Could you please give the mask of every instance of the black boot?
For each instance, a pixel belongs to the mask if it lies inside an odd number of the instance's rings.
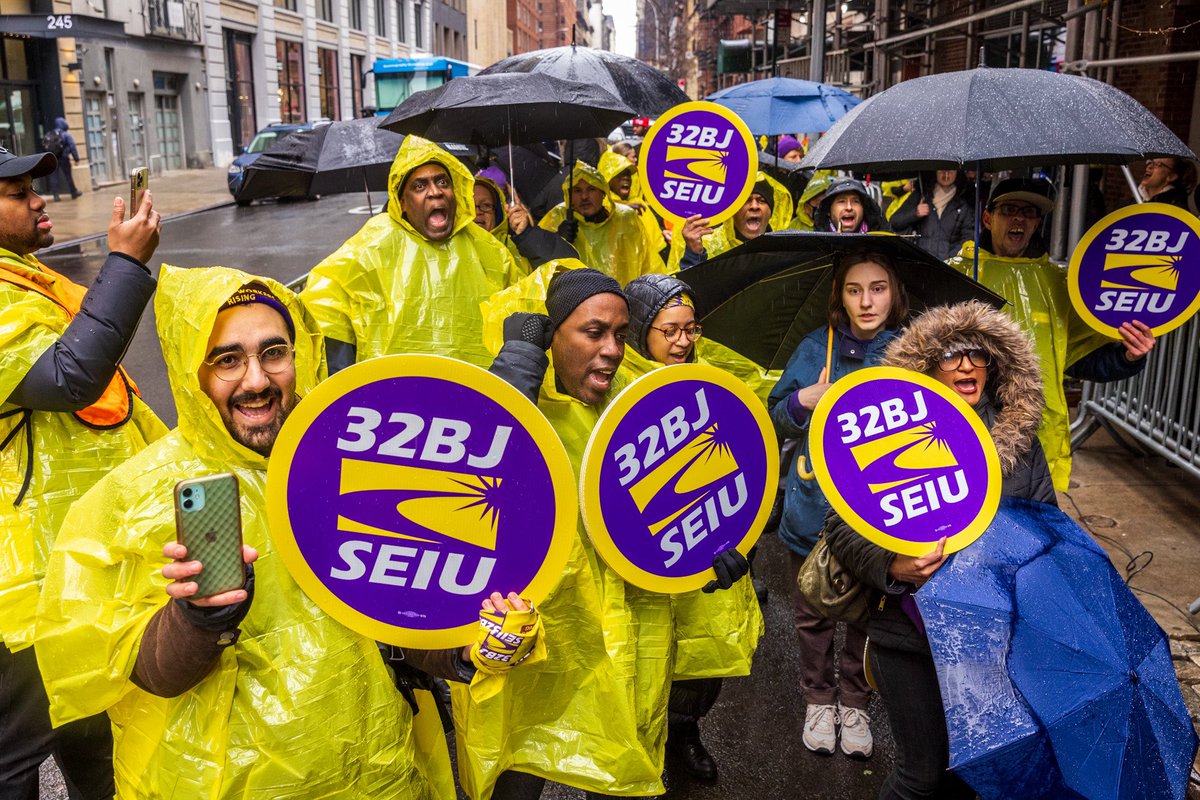
[[[700,736],[699,726],[695,721],[681,724],[669,724],[666,748],[668,755],[681,764],[685,772],[692,778],[707,782],[715,782],[718,778],[718,770],[715,761],[705,748]]]

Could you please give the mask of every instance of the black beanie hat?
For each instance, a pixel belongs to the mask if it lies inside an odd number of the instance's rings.
[[[579,268],[556,273],[548,285],[545,303],[552,329],[556,329],[582,302],[595,295],[603,293],[612,293],[629,303],[619,283],[613,278],[592,268]]]
[[[767,181],[763,180],[756,183],[752,190],[752,194],[757,194],[761,196],[764,202],[770,209],[774,210],[775,198],[773,187]]]

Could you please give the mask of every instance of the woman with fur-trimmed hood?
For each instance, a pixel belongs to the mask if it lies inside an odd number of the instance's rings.
[[[886,708],[896,746],[896,764],[880,792],[880,798],[938,797],[943,798],[974,798],[975,792],[948,770],[949,748],[940,692],[931,652],[913,594],[945,561],[943,538],[932,553],[918,558],[898,555],[867,541],[831,511],[824,530],[830,549],[843,565],[881,595],[881,601],[868,604],[873,609],[868,623],[870,666]],[[1058,505],[1045,456],[1036,435],[1044,402],[1040,366],[1029,337],[1005,314],[977,301],[929,309],[888,346],[881,364],[920,372],[943,382],[978,413],[990,431],[1000,457],[1003,495]]]

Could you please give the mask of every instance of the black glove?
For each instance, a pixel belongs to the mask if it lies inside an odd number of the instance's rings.
[[[560,237],[569,242],[573,242],[577,237],[579,230],[579,223],[572,215],[560,223],[557,231]]]
[[[505,342],[516,341],[524,341],[536,346],[543,351],[549,348],[552,338],[551,320],[547,315],[538,313],[516,312],[507,317],[503,324],[503,337]]]
[[[735,548],[731,548],[720,553],[714,557],[713,566],[717,576],[716,580],[711,581],[702,588],[703,593],[712,593],[719,589],[726,590],[732,587],[735,583],[749,572],[750,565],[746,558]]]

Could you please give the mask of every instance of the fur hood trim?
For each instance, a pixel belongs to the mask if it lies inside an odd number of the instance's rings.
[[[1010,475],[1023,455],[1031,446],[1039,425],[1044,404],[1042,380],[1038,357],[1027,334],[1007,315],[978,300],[951,306],[933,306],[911,322],[905,331],[890,343],[881,364],[933,375],[940,357],[944,352],[978,348],[991,353],[986,390],[998,412],[990,431],[999,455],[1003,475]]]

